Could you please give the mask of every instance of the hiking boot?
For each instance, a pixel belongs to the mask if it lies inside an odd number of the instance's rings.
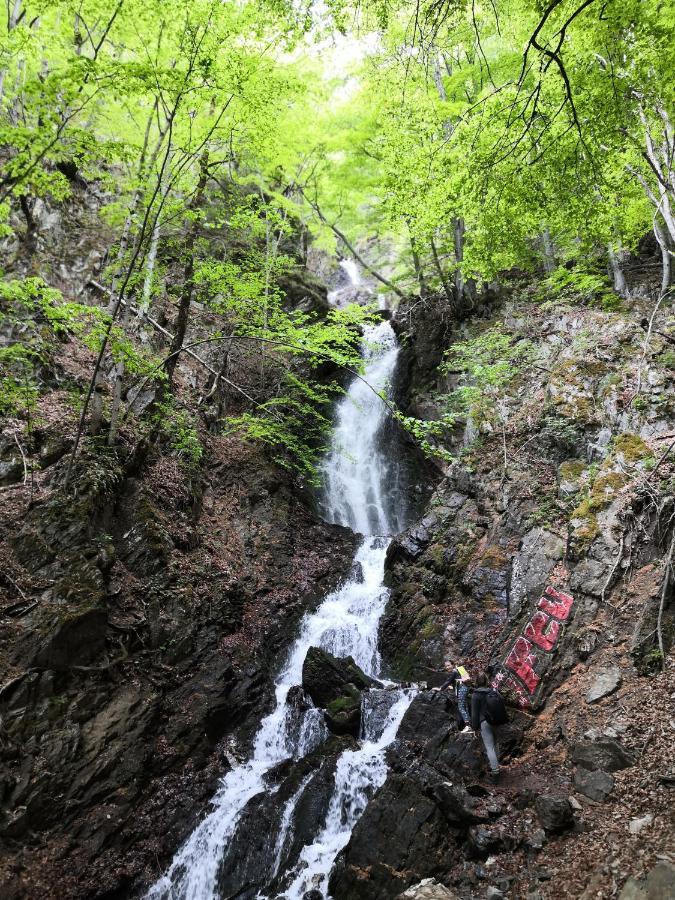
[[[466,734],[474,732],[470,725],[466,725],[462,730],[460,733],[462,734]]]
[[[488,774],[488,779],[490,783],[495,784],[499,782],[500,778],[500,772],[498,769],[497,771],[493,771]]]

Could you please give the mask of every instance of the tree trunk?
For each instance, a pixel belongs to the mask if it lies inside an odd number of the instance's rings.
[[[661,250],[662,260],[662,279],[660,295],[662,298],[669,292],[672,281],[673,268],[672,263],[673,254],[668,245],[668,237],[656,218],[655,217],[653,228],[655,236]]]
[[[456,298],[458,302],[460,301],[464,290],[464,283],[461,268],[461,264],[464,258],[464,244],[465,224],[462,217],[456,217],[453,224],[454,246],[455,262],[456,266],[455,271],[455,288]]]
[[[433,261],[446,297],[449,303],[453,302],[453,296],[451,287],[443,271],[434,240],[432,235],[430,239],[430,243]]]
[[[179,305],[178,315],[175,327],[174,336],[164,368],[167,376],[167,389],[173,392],[173,382],[175,370],[179,356],[178,352],[182,348],[189,320],[189,315],[194,289],[194,280],[195,246],[199,230],[199,223],[194,215],[186,236],[185,251],[185,263],[183,275],[183,285]],[[200,160],[200,173],[196,191],[188,207],[191,213],[195,213],[201,205],[208,176],[208,152],[204,152]]]
[[[442,79],[442,77],[439,60],[437,56],[434,61],[433,72],[433,78],[440,100],[443,102],[447,101],[447,96]]]
[[[555,270],[557,266],[554,246],[549,229],[545,228],[542,233],[540,239],[541,240],[543,264],[546,275],[550,275]]]
[[[22,17],[22,0],[14,0],[11,12],[8,17],[7,26],[7,33],[9,34],[18,24]],[[7,68],[0,70],[0,105],[2,101],[4,93],[4,84],[7,72]]]
[[[414,237],[410,234],[410,243],[414,269],[419,285],[419,289],[420,297],[425,297],[428,295],[428,291],[425,276],[419,254],[417,248],[417,244]]]
[[[610,243],[608,246],[608,252],[609,272],[613,280],[613,285],[615,292],[625,299],[629,296],[629,291],[622,267],[622,263],[627,254],[619,247],[615,250],[614,246]]]

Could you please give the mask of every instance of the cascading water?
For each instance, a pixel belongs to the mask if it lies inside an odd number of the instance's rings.
[[[332,306],[341,307],[353,302],[371,302],[373,290],[371,286],[365,283],[358,265],[353,259],[343,259],[340,263],[336,278],[337,283],[335,288],[328,293],[328,301]]]
[[[250,760],[228,772],[213,800],[211,810],[176,855],[167,873],[146,894],[152,900],[211,900],[218,897],[217,882],[219,866],[248,802],[264,791],[271,792],[266,776],[282,761],[303,758],[321,743],[326,734],[321,713],[313,708],[301,714],[288,696],[294,686],[301,685],[303,664],[309,647],[320,647],[339,657],[350,655],[367,674],[379,677],[378,626],[388,598],[383,584],[384,562],[390,535],[404,526],[405,513],[395,474],[377,440],[387,420],[387,408],[376,392],[388,389],[395,367],[398,350],[391,326],[386,322],[365,329],[363,351],[365,362],[364,380],[355,379],[337,409],[332,447],[323,464],[325,487],[321,510],[329,521],[348,526],[365,537],[356,553],[351,577],[337,590],[326,597],[316,611],[305,616],[298,637],[277,680],[275,709],[260,724]],[[394,740],[401,720],[412,699],[413,691],[393,688],[388,693],[383,715],[364,710],[362,744],[358,749],[345,751],[338,759],[333,793],[322,829],[302,851],[293,870],[284,874],[282,898],[300,900],[307,890],[317,887],[325,893],[332,862],[345,844],[373,792],[386,778],[385,750]],[[272,880],[279,869],[285,841],[304,783],[280,811],[279,835],[270,852],[268,875]]]

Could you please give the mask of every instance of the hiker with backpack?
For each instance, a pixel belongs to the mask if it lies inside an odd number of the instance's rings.
[[[486,675],[481,675],[476,680],[476,686],[472,693],[471,700],[471,724],[476,733],[480,732],[490,767],[492,780],[497,780],[500,772],[499,766],[498,747],[495,735],[494,728],[507,722],[508,717],[504,701],[498,691],[489,686]]]

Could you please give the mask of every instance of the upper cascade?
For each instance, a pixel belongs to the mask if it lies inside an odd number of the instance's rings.
[[[328,301],[331,306],[342,307],[350,303],[371,303],[373,298],[373,289],[364,279],[357,263],[352,259],[346,258],[340,261],[335,288],[328,293]]]
[[[405,503],[399,480],[397,459],[386,453],[379,437],[389,418],[389,410],[379,393],[387,392],[394,375],[399,351],[395,335],[388,321],[365,327],[362,349],[365,365],[362,378],[355,378],[337,408],[330,450],[322,465],[324,489],[321,504],[324,517],[330,522],[346,526],[363,535],[390,535],[404,528]]]

